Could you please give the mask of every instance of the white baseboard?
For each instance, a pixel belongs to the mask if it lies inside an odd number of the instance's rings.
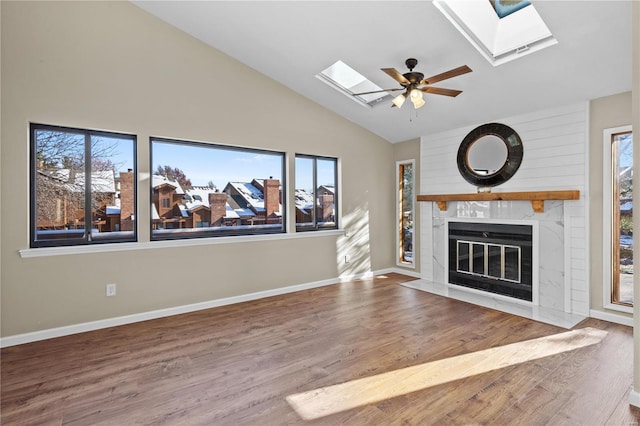
[[[421,279],[422,277],[420,273],[415,271],[416,270],[411,270],[405,269],[401,267],[393,267],[395,268],[390,268],[385,272],[382,273],[391,273],[391,272],[409,276],[417,279]]]
[[[589,315],[590,317],[614,323],[632,327],[634,326],[633,322],[633,318],[618,314],[614,313],[601,311],[591,309]]]
[[[151,311],[100,320],[43,330],[0,338],[0,348],[8,347],[38,341],[96,330],[111,327],[182,314],[217,307],[300,291],[359,279],[368,278],[378,275],[393,272],[406,273],[402,271],[391,268],[377,271],[372,271],[364,273],[296,285],[213,300]]]
[[[631,392],[630,392],[628,400],[629,404],[634,406],[640,408],[640,392],[639,392],[632,388]]]

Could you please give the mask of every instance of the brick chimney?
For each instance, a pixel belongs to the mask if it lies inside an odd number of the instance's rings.
[[[128,172],[119,172],[120,186],[120,231],[132,231],[134,228],[134,224],[132,218],[134,214],[134,174],[132,169],[128,169]]]
[[[224,217],[226,216],[226,212],[227,194],[225,193],[209,193],[209,200],[211,215],[211,221],[210,226],[222,226],[224,223]]]
[[[266,219],[276,217],[275,212],[279,212],[280,208],[280,197],[279,180],[275,179],[264,179],[264,193],[263,191]]]
[[[320,206],[319,207],[320,212],[319,216],[319,220],[323,222],[327,222],[331,220],[333,213],[333,206],[334,196],[330,194],[319,195],[320,200],[319,201]]]

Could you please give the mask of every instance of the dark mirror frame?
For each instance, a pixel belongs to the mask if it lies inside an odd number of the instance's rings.
[[[478,187],[493,187],[504,183],[510,179],[516,172],[520,166],[523,156],[523,148],[522,141],[518,134],[509,126],[499,123],[488,123],[479,126],[472,130],[463,140],[458,150],[457,161],[459,172],[466,181]],[[472,145],[481,138],[490,135],[496,136],[504,142],[507,149],[507,157],[505,162],[500,169],[493,174],[487,175],[478,174],[469,164],[468,159],[468,152]]]

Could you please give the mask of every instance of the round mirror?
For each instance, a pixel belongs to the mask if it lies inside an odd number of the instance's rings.
[[[505,182],[513,176],[521,164],[523,153],[522,142],[518,134],[511,127],[498,123],[489,123],[480,126],[471,131],[463,140],[458,151],[458,168],[463,178],[472,184],[481,187],[497,186]]]
[[[470,145],[467,154],[467,160],[469,168],[479,175],[484,176],[494,174],[503,166],[507,159],[508,151],[506,146],[503,140],[493,135],[489,135],[478,138]]]

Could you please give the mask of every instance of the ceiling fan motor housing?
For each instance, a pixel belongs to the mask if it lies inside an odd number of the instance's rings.
[[[413,69],[417,66],[418,60],[414,58],[408,58],[405,63],[410,72],[402,74],[413,86],[417,84],[424,79],[424,74],[417,72],[413,72]]]
[[[417,84],[424,79],[424,75],[423,73],[415,72],[404,73],[403,75],[407,80],[411,82],[411,84]]]
[[[413,58],[408,58],[405,62],[405,64],[410,71],[412,71],[416,66],[418,62],[417,59]]]

